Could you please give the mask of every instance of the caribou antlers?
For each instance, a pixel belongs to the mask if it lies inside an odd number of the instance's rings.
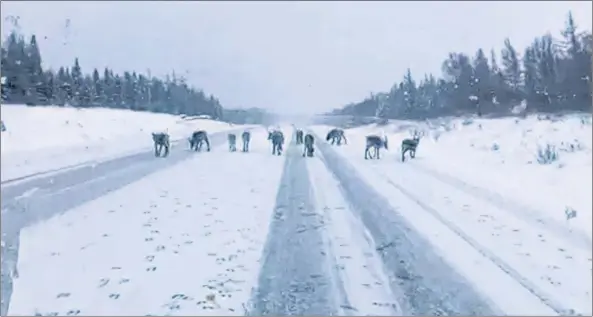
[[[410,130],[410,135],[411,135],[413,139],[418,140],[424,136],[425,134],[425,132],[424,131],[420,131],[417,129],[412,129],[414,130]]]

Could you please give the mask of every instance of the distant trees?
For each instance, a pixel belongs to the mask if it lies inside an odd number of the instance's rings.
[[[104,107],[175,114],[198,115],[207,115],[217,118],[221,117],[223,109],[219,101],[213,96],[208,96],[202,91],[190,87],[183,78],[178,78],[174,74],[163,79],[127,71],[122,74],[115,74],[109,67],[102,70],[95,69],[85,73],[77,57],[70,67],[64,66],[56,70],[42,68],[42,58],[36,37],[32,35],[27,43],[22,35],[12,32],[3,44],[1,50],[1,92],[3,104],[54,105],[69,105],[75,107]]]
[[[237,109],[226,109],[226,107],[223,111],[223,115],[224,121],[236,124],[270,124],[276,121],[277,117],[263,109],[259,108]]]
[[[448,57],[442,64],[442,78],[436,79],[432,74],[426,75],[420,80],[414,79],[410,71],[406,72],[402,81],[393,85],[389,92],[374,94],[360,102],[350,104],[340,109],[336,109],[331,113],[364,116],[378,116],[384,118],[404,118],[417,119],[449,115],[472,114],[506,115],[511,113],[512,109],[525,99],[528,112],[592,111],[592,34],[587,32],[579,32],[570,12],[560,39],[556,39],[549,34],[536,38],[521,54],[516,50],[509,39],[505,39],[500,61],[493,50],[487,56],[484,50],[478,49],[472,57],[460,52],[450,53]]]

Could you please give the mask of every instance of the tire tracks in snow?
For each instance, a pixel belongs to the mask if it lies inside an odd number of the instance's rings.
[[[327,255],[326,246],[322,231],[324,224],[323,217],[317,212],[313,201],[310,181],[305,158],[301,157],[300,147],[292,142],[285,153],[285,165],[276,200],[276,205],[262,257],[262,265],[257,288],[253,290],[251,300],[247,308],[247,314],[252,316],[261,315],[298,315],[302,316],[321,315],[345,315],[340,307],[348,304],[339,279],[334,272],[331,256]]]
[[[584,233],[577,229],[569,229],[565,224],[561,224],[549,217],[543,216],[543,213],[516,201],[514,201],[490,190],[469,184],[458,178],[435,170],[412,162],[411,166],[418,171],[439,181],[454,187],[476,198],[486,201],[502,210],[509,212],[524,221],[553,234],[558,237],[583,250],[591,251],[593,245],[591,239]]]
[[[312,181],[313,189],[318,210],[323,216],[326,222],[324,233],[328,252],[334,260],[336,267],[336,274],[341,280],[350,306],[342,308],[359,316],[399,316],[403,315],[401,308],[393,293],[384,267],[370,233],[351,209],[346,199],[341,192],[339,183],[327,168],[323,156],[320,152],[316,152],[315,158],[306,159]]]
[[[494,251],[485,244],[483,239],[467,232],[464,228],[463,224],[458,224],[455,220],[451,220],[444,216],[442,212],[431,207],[431,203],[424,202],[428,199],[422,199],[414,189],[420,188],[413,184],[408,188],[395,179],[408,179],[408,175],[395,172],[395,170],[389,170],[381,169],[382,165],[377,165],[369,164],[369,170],[384,181],[389,185],[419,206],[425,212],[429,214],[453,232],[518,283],[536,298],[547,306],[553,311],[560,315],[577,315],[575,309],[569,308],[570,304],[566,301],[556,299],[550,291],[543,288],[533,281],[523,272],[508,262],[508,257],[501,255]],[[424,177],[443,184],[465,194],[470,198],[485,202],[503,211],[508,211],[482,197],[476,196],[471,193],[466,192],[463,188],[442,180],[427,172],[424,172]],[[524,221],[524,214],[518,218]],[[537,271],[537,265],[530,268]],[[533,224],[533,219],[526,223]],[[463,205],[469,207],[469,202],[465,201],[468,205]],[[542,229],[540,225],[535,227]],[[509,245],[509,250],[513,247]],[[557,235],[558,238],[563,239]]]
[[[152,153],[154,147],[150,146],[146,146],[146,147],[129,152],[126,151],[124,155],[112,155],[97,159],[88,160],[81,162],[58,167],[50,168],[11,178],[0,181],[0,185],[8,189],[19,184],[33,181],[37,179],[46,178],[46,179],[53,176],[58,177],[66,173],[75,171],[89,167],[93,168],[98,165],[116,163],[118,163],[122,160],[138,161],[147,158],[146,153]],[[233,132],[238,133],[242,130],[231,130],[214,133],[210,138],[222,138],[225,132],[231,133]],[[171,147],[175,147],[187,140],[184,138],[172,140],[170,143]],[[49,155],[49,158],[54,158],[58,155]],[[30,187],[30,185],[26,185],[25,187]],[[63,150],[68,152],[68,149]]]
[[[370,233],[382,260],[391,284],[391,289],[395,294],[402,311],[407,315],[467,315],[471,316],[492,315],[499,313],[491,302],[474,289],[473,285],[454,269],[437,253],[433,250],[433,246],[419,233],[415,231],[403,217],[394,210],[386,199],[364,182],[353,167],[336,153],[327,143],[319,142],[318,148],[326,159],[326,166],[340,182],[343,195],[348,199],[352,209]]]

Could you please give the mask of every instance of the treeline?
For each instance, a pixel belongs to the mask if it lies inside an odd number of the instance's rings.
[[[268,124],[276,120],[276,116],[270,113],[263,109],[259,108],[251,108],[247,109],[223,109],[223,117],[226,122],[237,124]]]
[[[341,109],[334,110],[332,114],[364,116],[372,116],[391,119],[419,119],[443,116],[456,116],[465,114],[503,116],[515,113],[581,111],[591,112],[592,104],[592,35],[588,32],[580,32],[577,27],[570,12],[560,38],[555,38],[549,33],[537,38],[521,53],[516,50],[509,39],[506,39],[499,60],[494,49],[487,53],[481,48],[471,56],[461,53],[450,53],[448,57],[442,64],[442,78],[437,78],[431,74],[426,75],[420,79],[415,78],[409,69],[401,82],[394,84],[389,92],[374,94],[360,102],[351,104]]]
[[[108,68],[101,70],[95,69],[90,72],[84,72],[77,57],[70,67],[63,66],[56,70],[42,68],[41,52],[35,35],[32,35],[27,43],[22,35],[12,32],[3,44],[1,50],[1,95],[3,104],[25,104],[33,106],[54,105],[80,107],[102,107],[175,114],[198,115],[206,115],[216,118],[221,118],[223,109],[219,101],[211,95],[207,95],[202,91],[189,86],[184,78],[171,74],[164,79],[153,77],[148,74],[142,74],[127,71],[118,75]]]

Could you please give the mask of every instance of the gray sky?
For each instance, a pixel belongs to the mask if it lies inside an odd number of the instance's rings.
[[[592,23],[592,1],[530,2],[469,1],[465,2],[234,2],[117,2],[113,1],[97,2],[10,2],[2,1],[1,8],[3,34],[11,27],[6,16],[18,16],[22,33],[37,33],[45,66],[71,65],[75,56],[79,57],[84,72],[108,66],[116,71],[131,70],[142,72],[150,68],[153,75],[161,75],[174,70],[188,79],[191,84],[217,96],[225,107],[262,107],[282,112],[321,112],[364,98],[372,91],[385,91],[401,79],[408,66],[417,77],[430,71],[440,76],[441,63],[450,51],[458,51],[473,54],[479,48],[499,50],[504,39],[507,35],[520,51],[536,37],[548,31],[557,36],[564,23],[568,11],[572,10],[578,25],[590,31]]]

